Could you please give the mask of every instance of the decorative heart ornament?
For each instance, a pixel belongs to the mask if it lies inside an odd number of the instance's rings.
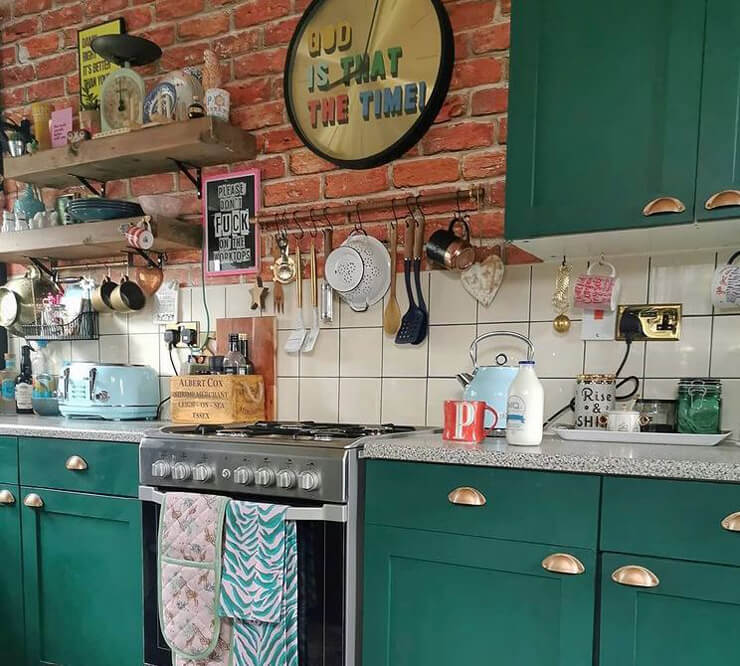
[[[465,290],[484,306],[489,306],[494,300],[504,279],[505,265],[497,254],[492,254],[481,262],[475,264],[461,274],[461,281]]]
[[[158,290],[162,284],[163,280],[163,273],[161,269],[149,267],[142,267],[137,269],[137,278],[136,280],[144,293],[148,296],[153,296]]]

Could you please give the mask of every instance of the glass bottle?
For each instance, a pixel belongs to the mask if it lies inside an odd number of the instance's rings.
[[[239,349],[239,335],[233,333],[229,335],[229,352],[224,356],[223,367],[223,372],[226,374],[231,374],[233,375],[240,374],[240,368],[246,367],[246,359]]]
[[[15,403],[15,380],[17,376],[16,360],[14,354],[6,353],[4,357],[5,361],[5,369],[0,374],[0,389],[1,393],[0,408],[1,412],[7,414],[15,413],[16,406]]]
[[[245,360],[245,365],[239,370],[239,374],[246,375],[254,374],[254,366],[249,357],[248,339],[246,333],[239,333],[239,349]]]
[[[20,372],[15,381],[15,391],[16,413],[21,414],[33,414],[33,404],[32,400],[33,386],[33,382],[31,358],[31,347],[25,344],[21,349],[22,358],[20,368]]]

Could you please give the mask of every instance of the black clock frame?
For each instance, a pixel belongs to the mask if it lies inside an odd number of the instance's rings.
[[[284,71],[284,96],[286,108],[291,124],[302,141],[313,153],[326,160],[341,167],[356,170],[370,169],[387,163],[401,156],[416,144],[428,131],[441,109],[449,90],[455,58],[454,36],[448,13],[441,0],[428,0],[436,11],[441,32],[441,59],[436,81],[426,106],[413,126],[392,145],[380,152],[364,158],[353,160],[344,160],[330,156],[314,145],[302,130],[295,116],[290,82],[292,61],[302,34],[314,13],[326,0],[312,0],[299,22],[290,41]]]

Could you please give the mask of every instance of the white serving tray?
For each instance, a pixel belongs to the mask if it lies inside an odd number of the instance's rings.
[[[591,429],[579,429],[561,427],[552,429],[561,439],[573,441],[608,442],[635,444],[673,445],[714,446],[718,444],[729,436],[731,432],[725,432],[717,434],[697,434],[675,433],[643,432],[621,432]]]

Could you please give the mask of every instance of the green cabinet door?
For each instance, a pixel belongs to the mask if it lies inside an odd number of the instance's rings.
[[[600,666],[718,666],[738,663],[737,629],[740,624],[740,568],[624,555],[604,554],[602,560]],[[657,576],[659,584],[654,588],[631,587],[615,583],[611,578],[613,571],[628,565],[636,565],[647,568]]]
[[[708,0],[700,133],[697,182],[696,217],[701,220],[722,217],[736,217],[740,215],[740,169],[738,158],[740,151],[740,39],[740,4],[734,0]]]
[[[141,507],[138,500],[106,497],[22,486],[23,504],[40,498],[44,506],[22,506],[22,523],[27,665],[32,666],[49,663],[67,666],[141,666],[143,659],[142,530]]]
[[[579,575],[556,574],[543,570],[542,561],[557,550],[550,546],[370,525],[366,530],[364,608],[364,666],[449,666],[455,664],[507,664],[513,666],[591,666],[594,616],[595,557],[594,550],[566,549],[583,563],[586,571]]]
[[[629,4],[588,0],[528,0],[512,3],[512,30],[507,183],[506,236],[510,239],[686,222],[693,220],[706,0],[646,0]],[[642,210],[648,203],[662,197],[678,198],[685,211],[645,217]]]
[[[17,666],[23,664],[24,627],[23,610],[21,541],[21,518],[19,500],[19,490],[17,486],[0,484],[0,658],[0,663]]]

